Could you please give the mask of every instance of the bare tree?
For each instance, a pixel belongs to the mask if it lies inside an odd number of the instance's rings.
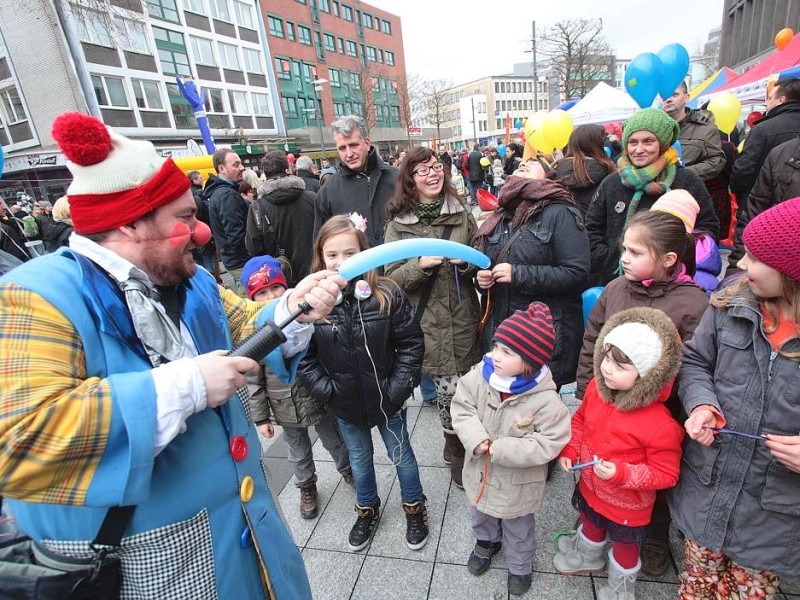
[[[712,75],[717,69],[718,57],[712,48],[707,44],[703,45],[697,44],[691,57],[691,63],[700,66],[702,71],[702,77],[701,81]]]
[[[385,71],[374,63],[367,62],[366,65],[362,64],[359,74],[359,80],[362,98],[361,102],[362,110],[362,115],[366,122],[369,128],[375,127],[377,123],[375,89],[380,78],[385,76]]]
[[[396,80],[396,91],[399,109],[399,113],[401,124],[406,128],[409,146],[411,146],[410,134],[408,130],[414,120],[422,116],[415,108],[420,104],[417,102],[422,95],[422,91],[424,80],[419,74],[411,74],[399,76]]]
[[[447,98],[449,90],[452,86],[452,82],[442,79],[434,79],[430,80],[425,80],[419,88],[424,97],[424,105],[426,108],[428,122],[436,127],[437,131],[437,140],[441,139],[440,129],[442,124],[446,122],[445,109],[448,103]]]
[[[551,27],[544,29],[537,42],[542,56],[549,63],[550,67],[558,76],[561,88],[566,98],[583,97],[600,81],[613,80],[613,51],[604,38],[602,19],[568,19],[557,23]]]

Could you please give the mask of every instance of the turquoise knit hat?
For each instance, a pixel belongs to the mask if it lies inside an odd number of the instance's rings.
[[[657,108],[648,108],[637,112],[624,122],[622,138],[623,148],[627,149],[628,141],[631,135],[639,131],[648,131],[653,133],[657,137],[662,151],[666,150],[669,147],[678,139],[680,128],[677,122],[664,111]]]

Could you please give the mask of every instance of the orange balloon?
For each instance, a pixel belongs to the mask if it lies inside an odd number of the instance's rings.
[[[777,48],[780,51],[784,50],[789,44],[794,36],[794,31],[790,28],[784,28],[777,33],[774,40]]]

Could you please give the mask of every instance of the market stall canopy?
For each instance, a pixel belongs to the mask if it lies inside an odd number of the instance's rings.
[[[727,67],[723,67],[717,71],[704,81],[691,90],[690,95],[690,101],[686,104],[690,108],[699,108],[699,96],[708,94],[716,90],[730,81],[739,76],[737,72]]]
[[[604,123],[624,121],[639,109],[635,101],[624,91],[614,88],[603,82],[599,82],[587,95],[567,111],[571,117],[575,126],[591,123],[603,124]]]

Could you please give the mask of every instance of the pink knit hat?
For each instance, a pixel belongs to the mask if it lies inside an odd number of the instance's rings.
[[[758,215],[745,227],[742,238],[748,252],[761,262],[794,279],[800,281],[800,196],[783,202]]]
[[[683,189],[674,189],[662,195],[658,199],[652,206],[650,210],[653,210],[667,213],[677,217],[683,222],[688,233],[694,230],[696,219],[700,209],[699,205],[693,196],[687,191]]]

